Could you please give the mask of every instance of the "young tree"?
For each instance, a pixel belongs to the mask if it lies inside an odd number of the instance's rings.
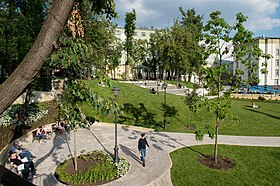
[[[94,49],[94,43],[89,44],[90,42],[84,40],[85,34],[85,28],[82,23],[81,14],[81,6],[78,4],[76,4],[70,14],[71,15],[67,22],[67,26],[64,28],[64,32],[59,38],[59,46],[51,55],[49,64],[59,70],[63,70],[70,71],[72,74],[67,81],[67,88],[62,97],[63,103],[61,109],[62,117],[67,120],[71,127],[74,131],[74,162],[75,170],[77,170],[77,163],[76,132],[77,128],[84,127],[87,125],[89,116],[88,118],[83,112],[81,107],[82,103],[86,102],[91,105],[93,109],[97,109],[103,113],[109,111],[112,107],[113,103],[109,101],[100,98],[94,91],[89,89],[86,84],[81,81],[76,80],[75,78],[80,77],[80,73],[86,68],[88,61],[92,58]],[[92,25],[86,25],[90,27]],[[90,39],[89,37],[86,39]]]
[[[127,12],[125,18],[125,26],[124,26],[126,38],[125,44],[127,59],[125,63],[125,79],[128,80],[129,80],[129,66],[131,62],[131,54],[133,47],[133,38],[136,27],[136,13],[134,8],[132,11],[133,12]]]
[[[249,47],[254,45],[252,35],[243,25],[247,18],[241,13],[236,14],[236,21],[233,26],[230,26],[224,19],[220,17],[221,13],[222,12],[216,11],[210,14],[210,19],[205,26],[205,41],[207,48],[207,52],[210,54],[215,55],[215,59],[214,64],[211,68],[206,68],[206,75],[205,80],[209,88],[217,92],[218,98],[210,100],[204,99],[205,100],[204,104],[200,104],[200,106],[206,106],[208,111],[214,114],[216,119],[215,120],[214,134],[213,136],[212,129],[208,128],[208,133],[211,138],[215,136],[214,155],[214,159],[217,164],[218,146],[218,131],[221,121],[230,116],[232,114],[230,113],[231,103],[230,96],[222,96],[221,90],[223,86],[228,84],[230,81],[230,75],[227,69],[229,64],[223,64],[223,59],[231,55],[235,59],[237,59],[239,63],[246,63],[247,60],[244,60],[246,56],[248,51],[250,50],[252,55],[252,59],[260,57],[269,57],[262,54],[261,50],[256,47]],[[196,138],[199,140],[203,139],[204,134],[200,131],[197,131]],[[234,31],[236,32],[232,34],[233,36],[231,38],[231,32]],[[233,49],[235,52],[230,53]],[[251,62],[247,65],[250,66]]]
[[[107,100],[100,97],[91,89],[89,89],[87,85],[82,81],[71,79],[67,84],[67,88],[63,94],[61,108],[61,117],[67,120],[71,127],[74,131],[74,164],[76,172],[78,167],[77,160],[77,152],[76,133],[77,129],[86,127],[90,121],[88,121],[88,117],[83,113],[82,106],[85,103],[89,103],[92,109],[98,110],[102,114],[106,115],[115,112],[116,109],[118,109],[118,105],[112,100]],[[91,118],[91,122],[95,122],[95,118]]]

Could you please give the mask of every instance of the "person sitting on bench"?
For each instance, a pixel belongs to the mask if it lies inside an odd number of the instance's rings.
[[[18,142],[14,142],[12,147],[10,148],[9,152],[10,156],[12,153],[17,153],[21,156],[26,156],[28,159],[29,161],[31,158],[35,158],[37,157],[33,155],[28,149],[24,148],[23,147],[23,146],[18,144]]]
[[[30,170],[34,176],[35,172],[35,170],[33,161],[28,160],[25,158],[21,159],[21,157],[15,152],[11,154],[9,160],[10,161],[12,166],[14,166],[17,170],[20,175],[22,173],[23,178],[28,179],[29,174]]]
[[[62,121],[56,121],[56,123],[55,128],[61,132],[62,133],[66,132],[65,131],[64,125]]]
[[[46,136],[43,132],[43,128],[44,127],[40,126],[39,127],[37,130],[36,134],[39,138],[39,140],[43,139],[46,143]]]

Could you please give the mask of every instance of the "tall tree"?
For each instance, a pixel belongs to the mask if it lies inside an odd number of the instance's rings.
[[[5,78],[4,75],[4,71],[9,76],[22,60],[26,54],[30,49],[36,37],[39,32],[45,18],[46,10],[45,4],[47,4],[45,0],[25,1],[27,0],[19,1],[5,0],[1,1],[0,8],[0,12],[1,16],[0,21],[0,63],[2,72],[0,78],[0,82],[3,82]]]
[[[73,0],[53,0],[51,8],[48,13],[48,15],[33,45],[31,49],[20,64],[9,77],[5,82],[0,85],[0,114],[23,92],[27,85],[31,83],[34,79],[43,65],[45,60],[50,54],[59,35],[63,27],[72,8],[75,1]],[[114,9],[115,5],[112,0],[102,0],[100,1],[92,0],[92,6],[93,10],[97,13],[102,13],[107,14],[108,17],[112,17],[117,16]]]
[[[125,27],[124,25],[126,38],[125,44],[127,59],[125,63],[125,79],[128,80],[129,80],[129,66],[131,62],[131,53],[133,49],[133,38],[136,27],[136,13],[134,8],[132,11],[133,12],[127,12],[125,16]]]
[[[197,15],[195,10],[194,9],[190,9],[185,12],[182,7],[179,7],[179,11],[181,12],[182,16],[181,24],[182,24],[185,30],[189,35],[189,37],[188,38],[184,40],[186,49],[188,52],[187,60],[188,59],[186,71],[188,75],[188,81],[190,82],[191,78],[194,73],[198,74],[200,70],[203,66],[205,64],[205,60],[209,56],[205,55],[203,42],[202,41],[203,21],[202,23],[203,17],[204,16],[198,15]]]
[[[161,48],[162,48],[160,44],[161,32],[158,30],[156,30],[156,32],[150,35],[149,46],[150,46],[149,49],[150,56],[148,61],[148,65],[152,72],[154,77],[162,79],[162,67],[160,59],[160,54]]]
[[[130,66],[133,70],[134,78],[138,79],[137,78],[137,71],[139,72],[140,69],[138,69],[140,65],[141,68],[141,65],[147,67],[147,63],[148,53],[148,45],[147,40],[143,40],[139,39],[138,40],[134,40],[133,45],[133,47],[131,55],[131,62]],[[146,69],[146,76],[147,74],[147,68]],[[134,70],[137,69],[136,71]]]
[[[92,66],[93,66],[100,71],[100,74],[106,74],[106,67],[109,60],[109,54],[113,51],[110,51],[116,39],[115,32],[116,25],[112,23],[110,19],[106,18],[105,15],[99,15],[95,12],[90,9],[92,3],[88,0],[84,0],[81,7],[82,13],[83,22],[85,30],[85,35],[84,39],[86,43],[92,45],[92,54],[91,58],[87,62],[87,77],[89,80],[90,70]]]

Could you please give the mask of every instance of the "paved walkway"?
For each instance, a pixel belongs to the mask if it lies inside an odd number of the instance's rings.
[[[193,134],[164,132],[154,132],[148,129],[142,128],[124,126],[118,125],[118,134],[119,154],[127,159],[131,165],[129,172],[123,177],[104,185],[109,186],[125,186],[129,185],[138,186],[171,186],[170,169],[172,164],[169,153],[179,148],[187,146],[206,144],[213,144],[214,140],[207,138],[202,142],[197,142],[195,139]],[[26,147],[32,150],[33,154],[37,156],[34,160],[37,170],[38,176],[33,179],[33,183],[40,186],[57,185],[63,185],[54,179],[54,171],[57,165],[66,159],[68,159],[70,154],[73,153],[73,131],[69,134],[57,135],[52,137],[50,141],[38,143],[37,141],[32,143],[27,139],[23,142]],[[94,125],[89,129],[79,129],[77,132],[77,146],[78,152],[85,150],[88,152],[96,149],[103,150],[107,150],[113,153],[114,145],[114,124],[99,123]],[[280,147],[280,137],[256,137],[234,136],[225,136],[219,135],[219,144],[243,145],[250,146],[267,146]],[[139,159],[139,153],[137,149],[137,142],[142,132],[149,132],[148,141],[150,144],[151,148],[147,150],[147,164],[145,168],[143,168]]]

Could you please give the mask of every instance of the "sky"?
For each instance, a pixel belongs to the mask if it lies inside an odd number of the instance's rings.
[[[124,21],[126,12],[131,12],[134,7],[137,16],[136,25],[138,27],[154,27],[159,29],[172,26],[175,18],[181,19],[181,14],[178,7],[182,7],[185,11],[194,8],[198,15],[203,15],[205,24],[209,18],[209,14],[214,11],[218,10],[221,12],[221,16],[230,24],[234,23],[236,14],[241,12],[248,17],[246,24],[246,28],[253,32],[255,37],[263,36],[268,37],[280,37],[280,0],[115,0],[117,13],[119,14],[119,18],[114,20],[120,27],[123,27],[125,23]]]

